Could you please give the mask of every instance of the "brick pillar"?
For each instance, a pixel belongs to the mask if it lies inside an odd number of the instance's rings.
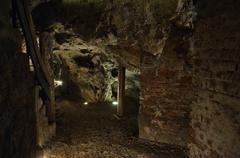
[[[117,114],[119,116],[123,116],[124,114],[124,103],[125,87],[125,76],[126,68],[122,66],[124,65],[120,64],[119,66],[118,75],[118,99]]]

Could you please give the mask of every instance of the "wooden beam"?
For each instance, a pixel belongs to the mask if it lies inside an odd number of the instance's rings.
[[[51,46],[52,48],[50,34],[47,32],[41,32],[40,34],[39,41],[40,47],[40,51],[43,61],[44,64],[46,68],[48,74],[50,75],[51,79],[49,87],[50,94],[49,98],[50,97],[49,101],[47,103],[47,114],[48,120],[50,124],[55,123],[55,102],[54,85],[54,74],[52,68],[51,69],[49,58],[52,51]]]
[[[32,17],[29,7],[29,6],[26,1],[27,0],[22,0],[23,2],[23,6],[29,27],[29,30],[32,38],[31,42],[34,49],[34,53],[35,53],[39,64],[42,72],[45,78],[48,82],[49,83],[51,82],[51,78],[48,72],[42,59],[42,56],[41,56],[39,47],[37,42],[37,38],[34,28],[35,28]]]
[[[125,88],[125,78],[126,68],[121,64],[119,65],[118,74],[118,102],[117,111],[117,115],[121,117],[124,115],[124,104]]]
[[[39,115],[38,117],[39,113],[39,109],[41,108],[40,102],[41,104],[40,99],[40,95],[39,95],[41,87],[39,86],[35,86],[35,99],[34,97],[35,101],[35,113],[36,117],[35,115],[36,119],[36,141],[38,146],[42,146],[42,144],[43,144],[41,140],[42,140],[41,138],[40,129],[41,131],[39,124],[40,120],[39,119]]]
[[[28,52],[32,60],[34,67],[37,79],[44,91],[48,98],[50,99],[50,92],[49,88],[51,80],[48,74],[44,65],[40,54],[38,44],[37,46],[36,36],[34,30],[32,18],[28,7],[25,0],[14,0],[16,6],[18,17],[20,20],[23,30],[24,35],[25,37],[28,50]]]

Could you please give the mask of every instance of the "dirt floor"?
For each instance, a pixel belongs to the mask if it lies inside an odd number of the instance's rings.
[[[84,105],[77,101],[72,101],[62,100],[58,101],[57,120],[57,135],[46,147],[44,152],[46,158],[184,158],[186,157],[182,149],[162,144],[155,144],[151,142],[139,139],[138,138],[137,116],[132,113],[128,113],[126,117],[121,120],[117,120],[113,115],[116,111],[116,107],[110,104],[104,103],[96,105]]]

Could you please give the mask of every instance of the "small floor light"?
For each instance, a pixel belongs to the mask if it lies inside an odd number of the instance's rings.
[[[118,104],[118,102],[117,101],[113,101],[112,104],[113,106],[117,106]]]
[[[84,105],[88,105],[88,102],[84,102]]]

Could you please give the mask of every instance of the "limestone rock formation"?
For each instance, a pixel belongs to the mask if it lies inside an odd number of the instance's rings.
[[[125,0],[117,0],[115,1],[111,1],[107,6],[97,30],[98,34],[105,35],[107,41],[111,36],[115,36],[116,42],[110,46],[114,48],[122,51],[126,51],[130,54],[137,51],[139,58],[142,53],[146,52],[155,55],[161,55],[165,46],[166,41],[168,38],[171,31],[172,25],[177,24],[187,27],[192,28],[194,21],[196,17],[195,8],[192,0],[173,0],[169,1],[161,0],[145,1],[139,0],[135,1]]]
[[[62,66],[63,76],[65,77],[63,83],[68,92],[72,94],[72,95],[81,96],[83,100],[88,102],[111,101],[112,99],[112,85],[117,78],[112,73],[113,70],[117,68],[117,61],[113,58],[106,56],[105,51],[81,39],[75,35],[70,32],[66,33],[67,32],[59,32],[55,34],[56,43],[56,47],[54,53],[57,57],[58,55],[61,60]],[[67,73],[70,75],[65,75],[63,74]]]

